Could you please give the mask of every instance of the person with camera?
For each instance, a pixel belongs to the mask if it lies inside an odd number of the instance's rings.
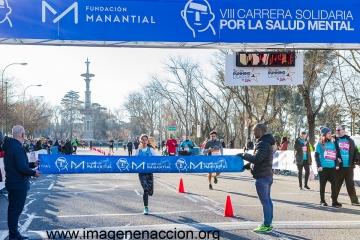
[[[302,179],[303,169],[305,169],[305,171],[304,188],[309,189],[308,183],[312,161],[310,150],[310,145],[306,138],[307,134],[304,130],[296,140],[294,146],[295,156],[295,160],[294,160],[297,166],[298,170],[299,191],[300,190],[302,190]]]
[[[339,195],[341,188],[343,182],[345,181],[347,191],[351,201],[351,205],[360,206],[360,204],[356,192],[354,184],[354,172],[355,164],[359,164],[359,156],[358,149],[353,139],[349,136],[345,134],[345,127],[346,126],[342,125],[337,127],[336,132],[337,130],[337,137],[335,140],[335,145],[341,156],[341,160],[339,164],[339,168],[336,172],[337,184],[337,195]]]
[[[9,193],[8,199],[9,200],[7,220],[9,232],[9,240],[20,239],[29,239],[26,237],[21,236],[18,230],[18,223],[19,217],[24,207],[28,191],[30,188],[29,178],[32,176],[39,177],[41,173],[30,168],[38,167],[39,161],[29,163],[29,161],[25,150],[22,144],[25,138],[25,131],[23,127],[18,125],[13,127],[12,132],[13,138],[7,138],[3,145],[5,151],[4,156],[4,162],[6,177],[5,186]]]
[[[217,138],[217,133],[216,131],[212,131],[211,133],[210,131],[210,140],[207,141],[204,147],[203,154],[205,155],[212,156],[219,155],[223,155],[223,148],[221,143]],[[216,172],[216,173],[214,176],[212,173],[208,173],[209,189],[212,190],[213,190],[213,188],[211,182],[212,176],[214,179],[214,183],[216,184],[218,183],[218,179],[217,178],[220,174],[220,172]]]

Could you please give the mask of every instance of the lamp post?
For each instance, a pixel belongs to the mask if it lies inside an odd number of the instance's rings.
[[[3,85],[4,75],[5,70],[10,66],[15,65],[27,65],[27,63],[12,63],[8,65],[3,69],[2,74],[1,92],[1,105],[3,108],[3,103],[4,89]],[[3,115],[1,121],[2,125],[2,129],[1,129],[3,133],[4,128],[3,119]]]
[[[22,113],[23,117],[23,126],[25,129],[24,125],[25,113],[25,93],[28,88],[34,86],[40,87],[43,85],[39,84],[37,85],[30,85],[26,87],[23,93],[23,115]]]

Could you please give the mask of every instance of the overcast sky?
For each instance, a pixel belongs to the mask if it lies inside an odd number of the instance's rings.
[[[146,84],[150,75],[156,73],[159,75],[164,71],[161,61],[167,60],[168,56],[181,54],[192,58],[206,64],[211,55],[216,50],[200,50],[156,49],[112,48],[72,47],[34,46],[6,45],[0,45],[0,70],[3,70],[8,64],[18,62],[27,62],[28,66],[20,66],[14,65],[6,69],[5,76],[15,77],[22,85],[20,87],[21,91],[30,84],[42,84],[42,87],[31,87],[26,90],[26,96],[44,96],[45,99],[53,104],[59,104],[63,96],[70,90],[78,91],[82,100],[84,99],[85,83],[84,78],[79,75],[86,72],[86,59],[89,58],[90,64],[90,72],[96,75],[91,81],[90,88],[92,95],[92,102],[96,102],[111,109],[119,107],[128,93],[137,89],[143,84]]]

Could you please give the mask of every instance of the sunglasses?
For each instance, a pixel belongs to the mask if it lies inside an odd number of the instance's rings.
[[[345,129],[338,129],[335,131],[340,131]]]

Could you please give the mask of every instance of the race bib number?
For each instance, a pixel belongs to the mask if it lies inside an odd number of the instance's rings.
[[[307,151],[307,146],[303,146],[302,149],[303,153],[306,153]]]
[[[336,160],[336,151],[332,150],[325,150],[324,154],[324,158],[327,159],[332,160]]]
[[[212,152],[212,156],[221,155],[219,150],[215,150]]]
[[[350,143],[348,142],[339,142],[339,148],[340,150],[344,150],[349,151],[350,149]]]

